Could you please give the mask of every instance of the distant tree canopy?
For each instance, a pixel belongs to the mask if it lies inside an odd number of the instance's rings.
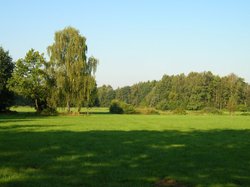
[[[13,64],[12,59],[9,55],[9,52],[4,50],[1,46],[0,48],[0,112],[3,111],[7,110],[9,106],[11,106],[13,98],[13,94],[11,93],[7,87],[7,83],[10,78],[14,67],[14,62]]]
[[[163,110],[172,110],[180,108],[191,110],[199,110],[208,107],[213,107],[219,109],[227,109],[231,112],[237,109],[238,106],[250,107],[250,86],[241,78],[233,74],[227,76],[221,77],[214,75],[210,72],[204,72],[200,73],[192,72],[187,75],[182,74],[173,76],[164,75],[160,81],[143,82],[130,86],[120,88],[113,90],[111,86],[103,86],[98,88],[99,101],[101,106],[106,106],[114,99],[122,101],[135,106],[141,106],[154,107]]]
[[[100,87],[99,86],[97,93],[98,91],[98,95],[99,105],[103,107],[109,107],[111,103],[111,101],[115,99],[115,96],[116,94],[112,87],[109,85],[104,85]]]

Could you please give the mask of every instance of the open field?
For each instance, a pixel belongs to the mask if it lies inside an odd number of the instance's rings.
[[[178,182],[180,186],[195,186],[199,187],[208,186],[220,187],[250,186],[250,116],[236,116],[190,115],[183,116],[173,115],[115,115],[107,114],[105,108],[89,116],[55,116],[47,117],[34,115],[30,109],[19,109],[22,113],[11,115],[0,115],[0,186],[46,186],[50,187],[75,186],[97,187],[102,186],[155,186],[156,182],[165,178],[172,179]]]

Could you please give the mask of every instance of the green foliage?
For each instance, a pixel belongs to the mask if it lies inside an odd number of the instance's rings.
[[[155,85],[156,81],[148,81],[146,82],[142,82],[135,84],[131,86],[130,93],[131,95],[129,97],[132,105],[135,106],[147,106],[145,98],[151,91]]]
[[[131,105],[126,103],[122,103],[122,108],[125,114],[135,114],[136,113],[135,108]]]
[[[113,100],[111,103],[111,104],[109,108],[110,113],[115,114],[123,114],[124,112],[124,111],[121,105],[123,105],[117,100]]]
[[[104,103],[100,102],[101,106],[105,106],[106,101],[109,101],[111,97],[127,103],[137,107],[152,107],[161,110],[173,110],[177,108],[182,108],[188,110],[201,110],[206,107],[210,107],[218,109],[218,110],[227,109],[230,104],[229,102],[231,97],[234,97],[235,105],[245,105],[250,106],[250,86],[241,78],[233,74],[224,77],[220,77],[209,72],[204,72],[200,73],[192,72],[187,75],[182,74],[169,76],[165,74],[160,81],[143,82],[130,86],[119,88],[115,90],[112,89],[112,94],[107,94],[108,92],[104,92],[105,86],[98,89],[100,101],[105,101]]]
[[[237,111],[243,112],[247,112],[248,110],[247,106],[243,104],[241,104],[237,106]]]
[[[111,103],[111,104],[109,109],[110,113],[115,114],[134,114],[136,112],[133,106],[128,104],[124,102],[122,102],[118,100],[113,100]]]
[[[156,105],[156,109],[164,111],[171,109],[170,108],[168,104],[167,100],[163,100],[161,101]]]
[[[240,114],[243,116],[250,116],[250,112],[244,112]]]
[[[231,114],[235,112],[237,108],[237,102],[235,96],[231,96],[229,99],[227,106],[228,109],[230,113]]]
[[[187,113],[185,109],[181,108],[177,108],[173,110],[172,113],[178,115],[186,115]]]
[[[126,103],[131,103],[131,97],[130,99],[131,94],[131,90],[130,86],[126,86],[122,88],[118,88],[116,91],[116,99],[122,101]]]
[[[82,106],[88,104],[90,100],[91,93],[94,89],[96,85],[94,74],[95,74],[98,62],[98,60],[93,57],[87,58],[86,54],[87,52],[86,38],[80,35],[79,31],[71,27],[68,27],[63,30],[59,31],[55,33],[54,42],[51,46],[48,47],[48,53],[50,57],[50,62],[46,66],[48,77],[51,83],[52,95],[52,102],[58,105],[63,106],[67,106],[68,113],[70,111],[70,107],[74,106],[78,107],[78,111],[80,111]]]
[[[203,108],[201,112],[207,114],[214,114],[221,115],[223,112],[218,109],[214,107],[206,107],[204,108]]]
[[[159,113],[156,109],[152,108],[137,108],[136,111],[137,114],[150,115],[159,114]]]
[[[47,103],[46,99],[47,97],[48,89],[46,85],[45,72],[43,71],[43,67],[45,63],[45,59],[42,54],[41,54],[33,49],[31,49],[26,55],[24,59],[19,59],[16,63],[14,71],[11,78],[9,79],[8,84],[9,89],[17,94],[25,97],[29,99],[33,100],[35,108],[38,112],[40,112],[47,107]]]
[[[246,98],[246,102],[245,102],[248,108],[248,111],[250,111],[250,85],[247,85],[245,89]]]
[[[89,95],[88,103],[84,106],[91,107],[99,107],[100,105],[99,99],[98,97],[98,93],[97,84],[95,84],[95,85],[90,92],[90,97]]]
[[[51,107],[46,107],[48,108],[43,109],[40,114],[42,115],[49,116],[53,115],[57,115],[59,113],[56,111],[57,110]]]
[[[13,105],[16,106],[32,106],[34,105],[33,102],[30,98],[27,98],[23,96],[15,94],[14,97]]]
[[[100,105],[100,106],[105,107],[109,107],[109,106],[111,102],[111,101],[115,99],[115,94],[116,94],[112,87],[109,85],[105,86],[107,85],[104,85],[98,88],[98,98]]]
[[[0,49],[0,112],[2,111],[6,111],[11,106],[13,98],[13,93],[10,92],[7,87],[7,83],[10,78],[13,71],[14,65],[12,61],[12,59],[9,55],[9,52],[4,50],[1,46]]]

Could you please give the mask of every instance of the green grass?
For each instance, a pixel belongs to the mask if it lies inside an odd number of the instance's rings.
[[[119,186],[154,186],[155,182],[165,178],[173,179],[187,186],[208,187],[221,187],[250,186],[250,116],[244,116],[188,115],[184,116],[172,115],[108,115],[106,109],[99,110],[93,109],[91,116],[56,116],[48,117],[33,115],[30,110],[17,108],[24,113],[9,115],[0,115],[0,186],[35,186],[61,187],[66,186],[106,187]]]

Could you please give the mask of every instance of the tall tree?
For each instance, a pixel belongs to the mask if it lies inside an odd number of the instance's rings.
[[[10,92],[6,86],[7,86],[7,82],[8,80],[11,76],[14,66],[12,59],[9,55],[9,52],[4,50],[1,46],[0,49],[0,111],[3,111],[7,109],[11,104],[13,98],[13,94]]]
[[[62,105],[67,105],[67,111],[70,112],[70,106],[77,106],[79,111],[84,102],[88,102],[90,94],[93,89],[95,85],[95,81],[94,75],[98,64],[98,60],[91,56],[87,61],[86,51],[87,52],[86,38],[80,35],[79,31],[72,27],[68,27],[63,30],[59,31],[55,33],[54,42],[51,46],[48,47],[48,53],[50,57],[49,65],[47,65],[49,72],[53,72],[55,80],[55,90],[54,94],[56,94],[55,100]]]
[[[9,89],[18,94],[25,97],[33,100],[35,108],[37,112],[41,112],[45,107],[46,109],[46,102],[47,92],[45,76],[43,69],[43,67],[45,63],[45,59],[43,55],[33,49],[29,50],[31,51],[28,51],[24,59],[19,59],[16,63],[16,65],[13,74],[12,72],[12,77],[9,79],[8,84]]]

